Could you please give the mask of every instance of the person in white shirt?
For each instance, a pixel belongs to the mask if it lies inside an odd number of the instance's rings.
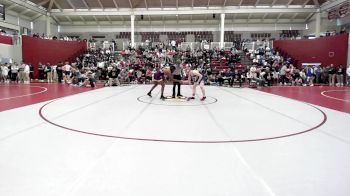
[[[171,43],[172,48],[174,49],[176,46],[176,41],[174,40],[172,40]]]
[[[19,65],[18,74],[18,82],[22,83],[23,82],[24,84],[24,71],[25,65],[23,62]]]
[[[7,78],[8,80],[8,75],[9,69],[7,65],[1,65],[1,82],[2,80],[5,84],[6,83],[8,82]]]
[[[57,82],[58,77],[57,74],[57,65],[53,65],[51,66],[52,78],[53,82]]]
[[[18,82],[18,73],[19,67],[16,62],[12,64],[11,67],[11,81],[14,82]]]
[[[25,84],[29,84],[30,82],[30,76],[29,78],[30,70],[30,66],[27,64],[25,64],[24,67],[23,75],[23,79]]]
[[[349,65],[346,71],[347,79],[347,85],[350,85],[350,67]]]
[[[64,82],[66,83],[70,83],[71,71],[71,65],[69,65],[69,61],[68,63],[67,61],[63,67]]]

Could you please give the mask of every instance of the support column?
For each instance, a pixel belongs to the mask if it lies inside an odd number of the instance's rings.
[[[315,32],[315,36],[316,38],[320,37],[320,33],[321,21],[321,14],[319,11],[317,14],[316,12],[316,17]]]
[[[134,30],[134,24],[135,16],[133,13],[131,16],[131,46],[132,48],[135,47],[135,43]]]
[[[51,14],[47,13],[46,18],[46,36],[51,36],[51,28],[50,15]]]
[[[222,13],[220,18],[221,18],[220,33],[220,48],[223,49],[224,47],[224,27],[225,19],[225,15],[226,14]]]

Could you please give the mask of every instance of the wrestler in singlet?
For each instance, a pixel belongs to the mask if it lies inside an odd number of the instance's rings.
[[[202,98],[199,100],[204,101],[206,99],[203,76],[198,70],[194,69],[195,70],[188,70],[188,83],[191,84],[191,79],[194,82],[192,92],[192,96],[188,98],[188,100],[193,99],[195,99],[196,90],[197,86],[199,86],[202,92]]]
[[[164,79],[165,81],[164,73],[162,69],[161,70],[159,65],[156,65],[156,67],[154,71],[152,81],[154,85],[153,85],[151,89],[147,94],[148,96],[152,97],[152,95],[151,94],[154,89],[159,85],[161,85],[161,95],[160,99],[165,99],[164,94],[163,96],[164,91],[165,83]]]

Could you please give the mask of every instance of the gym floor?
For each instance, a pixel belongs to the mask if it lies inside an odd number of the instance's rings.
[[[196,100],[172,99],[160,100],[160,87],[155,88],[152,99],[146,95],[151,85],[136,85],[90,89],[58,84],[32,84],[30,85],[0,85],[0,195],[73,196],[145,195],[222,196],[266,196],[308,196],[312,195],[323,196],[335,195],[340,196],[348,196],[350,192],[348,184],[350,180],[350,134],[349,130],[350,114],[350,88],[322,87],[275,87],[258,89],[205,86],[207,98],[203,103],[199,100],[201,93],[198,88]],[[182,86],[182,95],[191,96],[191,86]],[[171,95],[172,86],[168,85],[164,95]]]

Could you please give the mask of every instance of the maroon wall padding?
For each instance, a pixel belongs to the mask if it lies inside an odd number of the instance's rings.
[[[38,78],[38,66],[39,62],[44,64],[48,63],[52,64],[56,64],[60,62],[73,61],[76,57],[80,55],[86,51],[87,47],[87,43],[83,41],[72,41],[50,40],[30,37],[28,36],[22,36],[22,48],[23,62],[32,64],[34,68],[34,78]]]
[[[275,40],[273,43],[273,47],[278,51],[282,51],[282,53],[287,53],[289,57],[294,58],[297,62],[296,66],[301,67],[301,63],[322,63],[323,67],[333,63],[337,67],[340,63],[345,67],[347,63],[348,41],[348,34],[342,34],[335,36],[325,37],[309,40]]]
[[[13,45],[13,41],[11,36],[8,36],[0,35],[0,43],[3,44]]]

